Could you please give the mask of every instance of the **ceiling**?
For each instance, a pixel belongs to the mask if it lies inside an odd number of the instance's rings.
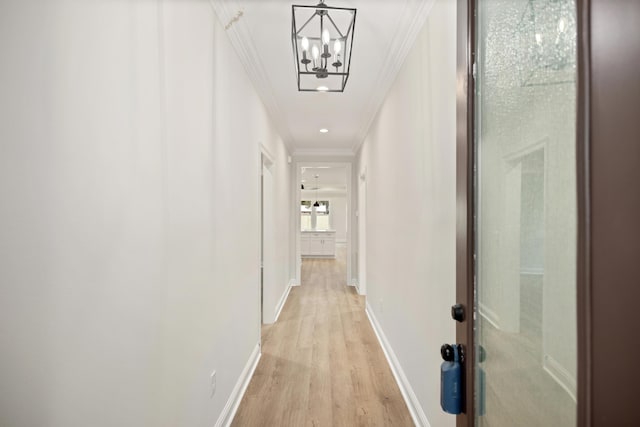
[[[300,179],[306,190],[315,190],[317,187],[320,191],[341,192],[346,192],[347,188],[347,170],[346,166],[306,166],[301,168]],[[319,175],[316,182],[315,175]]]
[[[328,6],[357,8],[350,76],[344,93],[298,92],[291,40],[291,5],[316,5],[318,0],[211,0],[216,13],[226,29],[232,43],[285,143],[293,154],[353,154],[360,146],[389,88],[393,82],[431,7],[433,0],[325,0]],[[319,133],[320,128],[329,129],[328,133]]]

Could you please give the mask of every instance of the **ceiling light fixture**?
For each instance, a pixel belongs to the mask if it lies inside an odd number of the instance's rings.
[[[320,129],[320,133],[328,133],[329,131],[329,130],[325,128],[321,128],[323,129]]]
[[[349,76],[356,12],[355,8],[330,7],[325,4],[325,0],[321,0],[316,6],[292,5],[292,41],[296,66],[298,91],[343,92]],[[323,79],[327,84],[317,88],[317,79]]]

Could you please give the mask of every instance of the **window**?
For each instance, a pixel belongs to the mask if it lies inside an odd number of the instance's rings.
[[[330,229],[330,218],[329,201],[318,201],[319,207],[315,208],[316,216],[316,225],[315,229],[322,230]],[[301,219],[301,230],[309,230],[314,229],[312,225],[312,221],[314,206],[312,201],[301,201],[300,211]]]

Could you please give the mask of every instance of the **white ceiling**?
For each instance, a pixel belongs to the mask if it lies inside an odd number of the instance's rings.
[[[347,170],[346,166],[307,166],[301,167],[301,171],[300,175],[302,184],[304,184],[306,190],[315,190],[317,181],[317,188],[322,191],[346,192],[347,186]],[[315,175],[319,175],[316,182]]]
[[[231,41],[286,144],[294,154],[353,154],[365,138],[366,133],[429,11],[434,0],[325,0],[328,6],[357,8],[350,76],[344,93],[314,93],[297,91],[295,68],[291,39],[291,5],[316,5],[319,0],[211,0],[221,22],[225,25]],[[325,127],[330,131],[324,135],[318,131]]]

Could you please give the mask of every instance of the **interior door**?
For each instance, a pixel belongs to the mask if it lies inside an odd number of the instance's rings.
[[[577,248],[576,106],[577,92],[576,43],[577,33],[575,0],[477,0],[475,7],[475,116],[473,133],[475,137],[474,270],[476,303],[474,321],[474,424],[480,426],[576,426],[577,349],[576,278]]]

